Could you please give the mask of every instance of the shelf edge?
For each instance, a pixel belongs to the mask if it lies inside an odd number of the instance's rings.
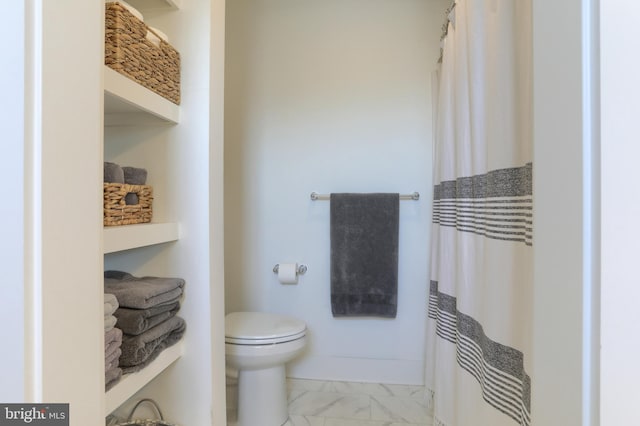
[[[119,407],[147,384],[163,372],[168,367],[179,359],[184,355],[184,339],[174,345],[162,351],[155,360],[146,367],[138,372],[125,375],[122,378],[115,386],[105,393],[105,408],[106,412],[105,416],[109,415]]]
[[[180,107],[168,100],[137,83],[125,76],[105,65],[104,67],[104,81],[105,103],[107,100],[119,103],[125,106],[125,112],[130,113],[132,108],[136,109],[140,112],[144,112],[164,121],[175,124],[179,123],[180,115]],[[119,113],[109,112],[104,112],[107,114],[117,115]],[[113,123],[104,123],[113,125]]]
[[[179,240],[179,225],[176,223],[150,223],[143,224],[103,227],[103,253],[105,254],[174,241]]]

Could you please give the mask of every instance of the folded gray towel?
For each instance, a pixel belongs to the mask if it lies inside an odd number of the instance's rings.
[[[142,185],[146,184],[147,174],[147,170],[143,168],[139,168],[127,166],[122,167],[125,183],[135,185]]]
[[[183,289],[185,282],[183,279],[177,278],[145,277],[137,278],[125,272],[117,271],[105,271],[104,276],[104,283],[105,291],[113,294],[117,297],[120,307],[140,309],[147,309],[158,305],[174,303],[179,301],[183,293]]]
[[[119,307],[117,299],[115,295],[106,293],[104,295],[104,313],[105,317],[112,315],[116,310]]]
[[[118,340],[116,341],[110,342],[109,344],[105,345],[105,360],[107,359],[111,359],[116,355],[114,355],[117,351],[121,351],[122,341],[123,340]],[[119,354],[118,357],[120,356]]]
[[[119,366],[119,358],[122,353],[121,348],[117,347],[115,351],[114,351],[107,357],[105,357],[105,371]]]
[[[128,184],[137,185],[145,185],[147,177],[147,170],[142,168],[138,168],[126,166],[123,168],[124,178],[124,182]],[[128,193],[125,197],[125,203],[128,205],[135,205],[139,202],[137,194],[133,193]]]
[[[132,192],[125,194],[125,204],[128,205],[134,206],[138,204],[139,204],[139,198],[137,194]]]
[[[105,391],[110,390],[114,385],[118,383],[122,376],[123,372],[121,368],[114,368],[105,371]]]
[[[186,323],[180,316],[175,316],[137,336],[123,335],[122,352],[120,359],[120,365],[123,369],[124,374],[138,371],[143,368],[155,359],[162,351],[178,342],[184,334],[186,329]]]
[[[113,328],[113,329],[105,333],[105,337],[104,344],[105,342],[105,347],[109,345],[110,343],[120,341],[121,343],[123,333],[121,329],[117,328]]]
[[[138,335],[166,320],[174,316],[179,310],[180,306],[179,302],[169,304],[156,306],[148,309],[139,309],[119,308],[114,314],[118,320],[118,328],[122,329],[125,334],[132,335]]]
[[[123,169],[117,164],[109,162],[104,162],[103,181],[107,183],[125,183]]]
[[[399,224],[399,194],[330,194],[331,300],[333,316],[375,316],[395,318],[397,311],[398,244]]]

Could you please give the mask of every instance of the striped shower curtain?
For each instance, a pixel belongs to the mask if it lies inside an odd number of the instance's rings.
[[[532,91],[531,0],[458,0],[449,16],[441,63],[436,78],[433,224],[427,326],[426,384],[436,426],[499,426],[531,424],[531,408],[532,290]]]

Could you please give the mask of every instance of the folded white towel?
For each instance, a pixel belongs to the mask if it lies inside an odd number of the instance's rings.
[[[104,316],[104,332],[106,333],[112,330],[115,326],[117,322],[117,318],[114,315]]]
[[[142,13],[137,10],[137,9],[125,2],[120,0],[115,1],[113,0],[105,0],[105,3],[114,3],[114,2],[118,3],[128,10],[128,11],[141,21],[145,22]]]
[[[146,35],[146,39],[154,45],[154,46],[159,47],[160,47],[161,39],[151,32],[149,31],[147,31]]]
[[[158,36],[164,41],[168,43],[169,42],[169,38],[168,37],[165,33],[154,27],[149,27],[152,31],[156,33],[157,37]]]
[[[156,28],[152,27],[149,27],[150,30],[147,31],[146,38],[148,40],[157,47],[160,47],[160,44],[161,40],[167,43],[169,42],[169,40],[166,34]]]
[[[115,295],[106,293],[104,295],[104,316],[106,317],[111,315],[117,310],[119,306],[118,301]]]

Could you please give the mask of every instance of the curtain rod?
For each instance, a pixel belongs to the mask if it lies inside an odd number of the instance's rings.
[[[417,192],[413,192],[412,194],[400,194],[399,196],[400,200],[415,200],[415,201],[419,200],[420,196],[421,195]],[[319,194],[315,192],[312,192],[310,196],[311,200],[315,201],[318,200],[330,200],[330,195],[328,194]]]

